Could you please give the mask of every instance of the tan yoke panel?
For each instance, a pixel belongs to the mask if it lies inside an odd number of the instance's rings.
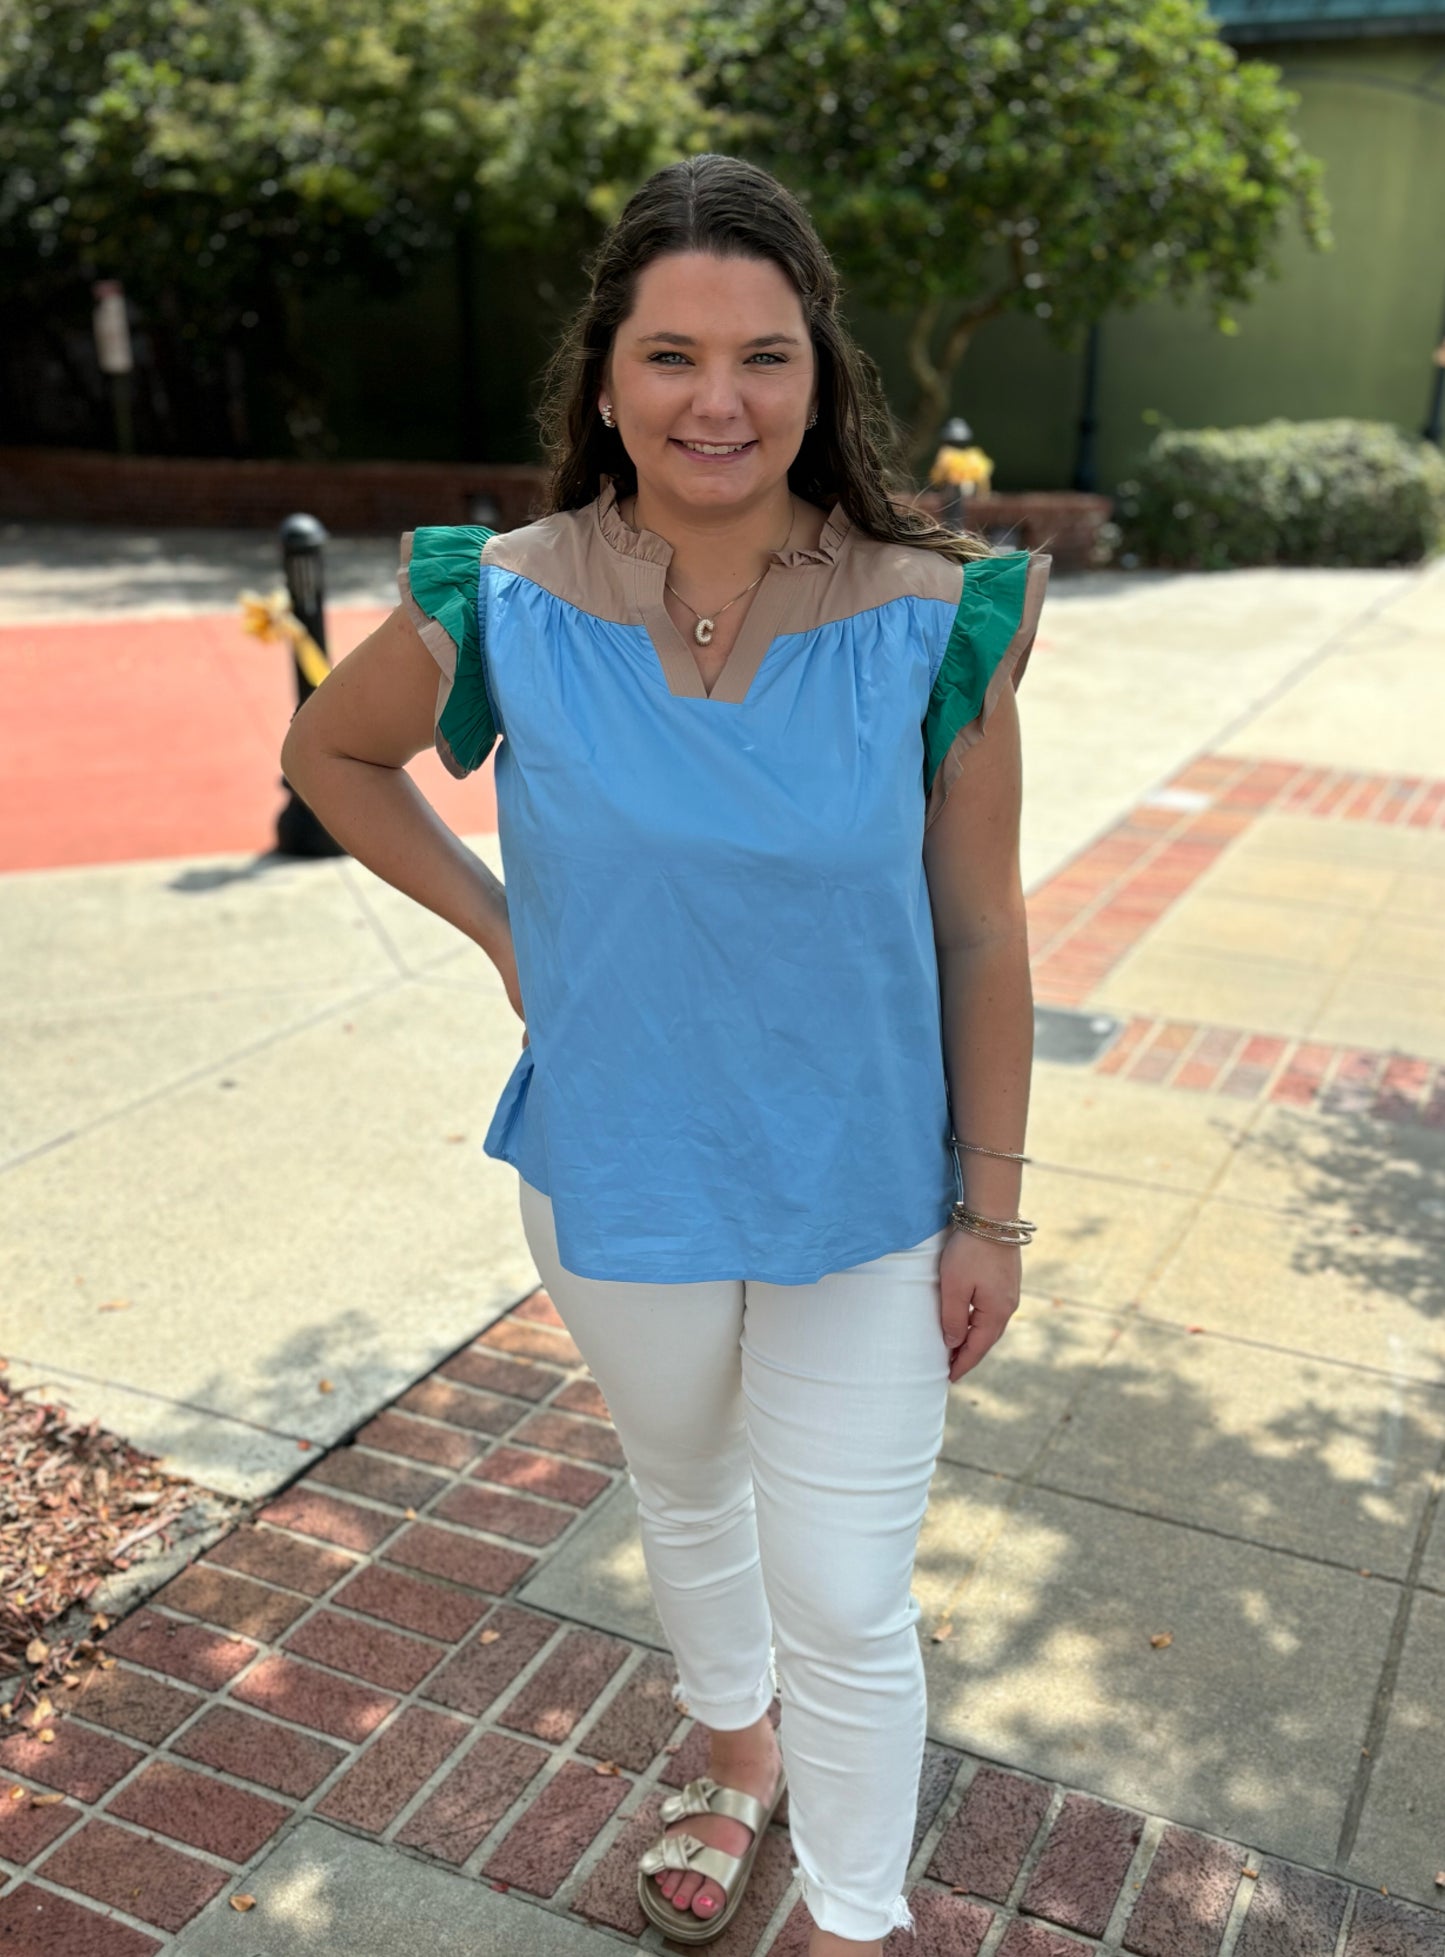
[[[614,623],[646,628],[671,692],[677,696],[740,703],[776,637],[817,629],[907,596],[941,601],[954,612],[962,596],[964,565],[936,552],[876,540],[859,532],[839,503],[834,505],[816,547],[774,551],[713,692],[707,696],[693,653],[664,606],[664,586],[673,547],[656,532],[632,527],[620,517],[614,480],[606,477],[599,497],[581,509],[556,513],[487,540],[482,559],[517,574],[586,614]]]

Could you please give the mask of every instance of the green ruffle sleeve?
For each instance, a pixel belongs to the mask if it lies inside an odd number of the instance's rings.
[[[425,527],[402,534],[398,584],[403,604],[440,669],[434,737],[435,749],[449,773],[460,779],[481,766],[497,740],[497,729],[486,684],[484,639],[479,613],[482,549],[494,532],[479,525]]]
[[[967,749],[982,739],[987,721],[1006,683],[1018,688],[1033,645],[1052,562],[1049,554],[1018,550],[965,562],[962,592],[924,721],[926,826],[936,818],[961,767]]]

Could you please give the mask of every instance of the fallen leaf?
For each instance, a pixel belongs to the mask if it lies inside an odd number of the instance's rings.
[[[298,1451],[310,1451],[311,1444],[307,1439],[302,1439],[297,1441],[297,1447]]]
[[[1190,1324],[1185,1327],[1186,1332],[1190,1334],[1196,1334],[1203,1333],[1206,1328],[1201,1324]]]
[[[68,1689],[74,1689],[79,1687],[82,1682],[80,1675],[74,1672],[67,1672],[62,1675],[61,1684]]]
[[[681,1750],[682,1742],[674,1742],[664,1746],[663,1751],[671,1755],[675,1754]]]
[[[52,1716],[54,1709],[53,1703],[48,1696],[42,1696],[35,1704],[31,1723],[35,1726],[43,1725],[48,1718]]]
[[[946,1620],[935,1628],[931,1635],[931,1641],[937,1642],[945,1640],[953,1634],[953,1626],[951,1620]]]
[[[102,1632],[110,1628],[111,1621],[107,1615],[97,1614],[92,1619],[92,1630]]]
[[[230,1897],[230,1907],[239,1912],[246,1912],[254,1908],[256,1900],[254,1896],[247,1894],[237,1894]]]
[[[128,1299],[117,1299],[101,1303],[96,1309],[100,1312],[116,1312],[130,1309],[132,1301]]]
[[[31,1576],[37,1579],[42,1578],[48,1573],[50,1566],[48,1563],[42,1563],[32,1567]]]
[[[1150,1640],[1151,1646],[1158,1648],[1165,1648],[1172,1644],[1173,1633],[1167,1631],[1151,1635]]]
[[[1445,1887],[1445,1870],[1435,1872],[1434,1882],[1437,1887]]]
[[[323,1379],[318,1382],[318,1391],[323,1394],[329,1394],[334,1391],[333,1383],[327,1379]]]
[[[50,1647],[42,1638],[36,1637],[29,1642],[26,1648],[26,1659],[28,1663],[36,1666],[44,1664],[49,1655]]]
[[[608,1775],[615,1776],[620,1775],[622,1770],[615,1762],[606,1761],[595,1764],[594,1772],[599,1775]]]
[[[13,1801],[23,1800],[26,1797],[27,1791],[23,1786],[15,1785],[10,1789],[9,1798]]]
[[[1248,1878],[1257,1878],[1259,1874],[1259,1870],[1255,1867],[1246,1865],[1241,1872],[1242,1876]]]
[[[116,1658],[108,1656],[101,1656],[98,1661],[100,1668],[104,1670],[114,1669],[118,1662]]]
[[[445,1141],[452,1144],[465,1142],[467,1138],[464,1133],[452,1133],[444,1137]]]
[[[39,1733],[38,1737],[41,1743],[48,1745],[54,1743],[56,1736],[53,1729],[47,1728]]]
[[[64,1792],[49,1792],[33,1796],[30,1802],[31,1807],[46,1807],[58,1804],[65,1800]]]
[[[498,1640],[502,1633],[495,1629],[489,1629],[481,1632],[478,1637],[478,1643],[483,1644],[489,1644]]]
[[[417,1511],[413,1508],[408,1508],[404,1511],[405,1519],[412,1520],[417,1519]]]

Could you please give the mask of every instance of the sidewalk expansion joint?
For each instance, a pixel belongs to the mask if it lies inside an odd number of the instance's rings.
[[[1409,1564],[1400,1585],[1401,1592],[1385,1649],[1359,1759],[1355,1769],[1336,1847],[1336,1862],[1342,1868],[1353,1852],[1377,1757],[1385,1738],[1415,1597],[1422,1588],[1421,1574],[1445,1483],[1445,1448],[1443,1446],[1427,1479],[1427,1493],[1413,1539]]]

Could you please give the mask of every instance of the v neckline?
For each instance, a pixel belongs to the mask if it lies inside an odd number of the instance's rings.
[[[631,598],[648,636],[670,695],[719,704],[743,705],[771,646],[781,634],[800,586],[784,573],[807,567],[832,565],[854,527],[840,501],[835,502],[815,547],[772,550],[765,572],[710,693],[686,639],[665,606],[664,586],[674,547],[656,532],[628,524],[621,516],[615,478],[604,476],[595,507],[598,525],[608,544],[626,559],[632,576]]]

